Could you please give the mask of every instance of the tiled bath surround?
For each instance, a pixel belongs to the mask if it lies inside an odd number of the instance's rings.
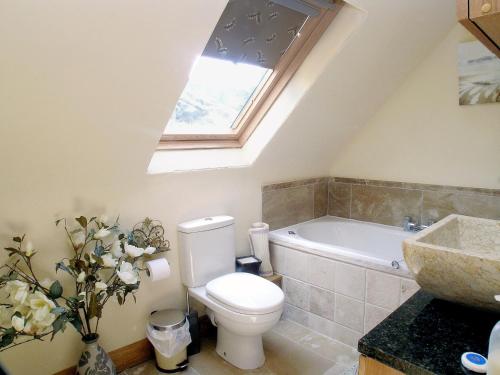
[[[500,190],[457,187],[333,177],[329,178],[318,178],[263,186],[263,221],[270,224],[271,229],[277,229],[327,215],[336,216],[389,225],[401,226],[405,215],[423,223],[438,220],[452,213],[496,219],[500,219]],[[418,290],[418,285],[411,279],[381,272],[310,254],[271,243],[271,259],[276,272],[283,275],[283,288],[285,292],[285,317],[354,347],[361,336],[369,331]]]
[[[355,348],[360,337],[374,327],[418,290],[418,286],[413,280],[384,273],[306,253],[279,245],[271,244],[271,261],[276,272],[283,275],[283,287],[285,294],[285,304],[284,317],[315,330]]]
[[[452,213],[495,219],[500,219],[500,190],[422,184],[334,177],[317,178],[270,185],[262,187],[262,203],[263,221],[269,223],[271,229],[277,229],[326,215],[336,216],[397,226],[401,226],[404,216],[410,216],[415,220],[425,224],[430,220],[438,220]]]
[[[263,186],[262,191],[262,211],[263,221],[269,224],[271,230],[284,227],[327,215],[328,205],[328,177],[310,179]]]
[[[500,219],[500,190],[420,184],[331,177],[329,181],[329,188],[328,211],[329,215],[396,226],[401,226],[405,216],[410,216],[415,220],[425,224],[431,221],[437,221],[453,213],[472,216],[495,219]]]

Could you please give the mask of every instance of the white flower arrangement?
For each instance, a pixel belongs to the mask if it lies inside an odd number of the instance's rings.
[[[45,279],[40,281],[33,270],[32,261],[37,252],[31,242],[26,240],[25,235],[13,237],[14,245],[4,249],[10,254],[7,263],[0,268],[5,271],[0,277],[0,289],[4,291],[5,296],[0,303],[0,351],[33,340],[41,340],[49,334],[52,338],[69,324],[75,328],[83,338],[96,336],[104,306],[114,295],[121,306],[125,303],[127,296],[132,295],[135,301],[135,291],[139,288],[140,282],[139,276],[144,258],[156,253],[168,250],[161,234],[158,247],[152,246],[153,242],[147,236],[135,237],[132,232],[127,234],[120,231],[118,220],[108,226],[106,217],[86,219],[83,215],[75,219],[79,226],[73,229],[69,228],[65,219],[56,221],[56,225],[63,223],[65,232],[73,250],[73,256],[62,260],[56,263],[56,273],[61,270],[74,280],[74,288],[68,295],[58,280]],[[148,227],[153,222],[147,218],[141,225]],[[158,233],[158,227],[164,233],[160,224],[148,233]]]

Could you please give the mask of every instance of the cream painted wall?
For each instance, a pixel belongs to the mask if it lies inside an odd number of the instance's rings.
[[[337,176],[414,182],[500,189],[500,103],[493,104],[462,106],[458,106],[457,47],[460,42],[474,39],[462,26],[456,25],[444,39],[421,64],[417,67],[362,129],[340,150],[336,150],[330,174]]]
[[[96,214],[120,215],[122,224],[129,227],[147,215],[160,219],[165,225],[173,249],[167,256],[173,268],[171,279],[154,285],[145,279],[136,304],[130,303],[121,308],[113,304],[106,305],[101,334],[103,347],[112,350],[143,338],[145,318],[150,310],[165,307],[184,307],[184,291],[179,278],[175,227],[178,222],[198,217],[224,213],[236,217],[237,253],[242,254],[248,251],[246,229],[261,217],[261,184],[328,174],[331,163],[331,154],[363,124],[403,79],[446,33],[454,22],[454,0],[406,2],[395,0],[352,0],[352,5],[366,12],[366,19],[335,55],[327,50],[336,36],[327,33],[313,53],[316,59],[327,58],[319,74],[305,71],[296,77],[316,77],[257,160],[249,167],[170,174],[148,175],[146,170],[164,126],[186,81],[191,64],[203,48],[226,2],[222,0],[193,0],[178,2],[167,0],[74,0],[26,1],[0,0],[0,243],[4,245],[12,233],[28,233],[37,248],[40,272],[49,274],[55,261],[68,254],[62,233],[52,224],[57,217]],[[14,374],[47,374],[75,364],[81,346],[77,335],[69,329],[51,343],[31,343],[1,354],[1,358]],[[315,69],[319,64],[305,64],[301,69]]]

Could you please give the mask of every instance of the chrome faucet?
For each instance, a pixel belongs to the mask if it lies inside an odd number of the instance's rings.
[[[412,218],[409,216],[405,216],[404,219],[403,223],[403,227],[404,231],[412,232],[416,232],[420,231],[429,227],[433,224],[436,223],[432,220],[428,220],[427,224],[419,224],[418,222],[414,222]]]

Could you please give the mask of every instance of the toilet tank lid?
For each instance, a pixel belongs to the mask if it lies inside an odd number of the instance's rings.
[[[186,233],[193,233],[215,229],[227,226],[234,224],[234,217],[222,215],[218,216],[206,217],[202,218],[193,220],[178,224],[177,228],[179,232]]]

